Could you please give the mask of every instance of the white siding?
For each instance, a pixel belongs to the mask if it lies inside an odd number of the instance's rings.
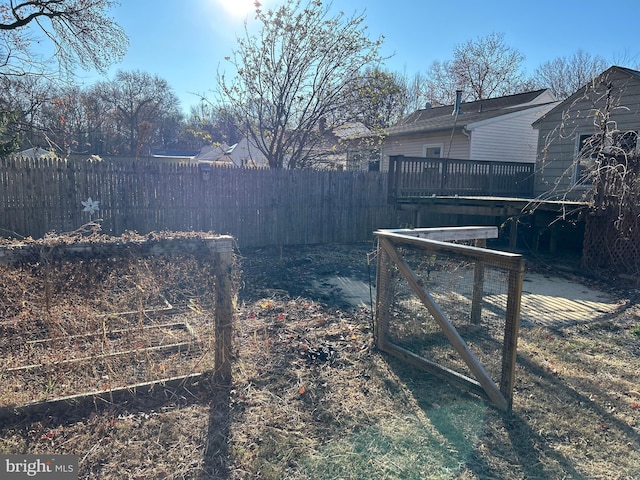
[[[538,132],[532,127],[532,123],[552,108],[556,104],[549,104],[485,121],[469,125],[471,133],[471,159],[476,160],[502,161],[528,163],[536,163]]]

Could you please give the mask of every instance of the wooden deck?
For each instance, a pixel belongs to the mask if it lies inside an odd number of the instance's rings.
[[[464,195],[469,196],[519,197],[529,198],[533,197],[534,181],[534,165],[528,163],[466,160],[442,158],[424,158],[397,156],[391,156],[389,166],[389,200],[394,201],[401,199],[430,196]]]
[[[538,239],[542,231],[551,231],[550,250],[555,250],[557,243],[557,232],[564,222],[579,222],[589,203],[577,201],[542,200],[533,198],[534,165],[514,162],[496,162],[395,156],[390,158],[388,200],[396,208],[415,212],[414,223],[416,227],[431,226],[424,221],[429,215],[442,214],[461,216],[492,217],[500,224],[509,221],[511,226],[509,235],[510,247],[516,248],[518,226],[525,218],[534,231],[534,247],[538,249]]]
[[[537,211],[567,216],[575,215],[580,212],[584,211],[588,204],[587,202],[571,201],[540,200],[531,198],[483,196],[463,196],[459,195],[447,196],[433,196],[397,198],[394,203],[398,208],[408,210],[415,210],[424,208],[441,213],[449,213],[462,215],[503,216],[508,217],[528,214]]]

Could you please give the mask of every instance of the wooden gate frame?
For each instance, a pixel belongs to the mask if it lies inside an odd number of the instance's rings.
[[[379,349],[460,387],[486,398],[494,405],[505,412],[512,408],[522,287],[525,265],[522,255],[512,253],[486,249],[486,238],[497,238],[497,227],[446,227],[396,230],[379,230],[375,232],[378,242],[377,288],[374,333],[376,344]],[[445,253],[461,255],[475,261],[474,282],[472,298],[471,321],[479,324],[482,306],[482,290],[485,266],[493,266],[508,270],[508,292],[502,354],[502,366],[500,388],[494,381],[463,339],[419,278],[396,250],[395,245],[407,245],[421,247],[430,253]],[[391,302],[390,293],[379,287],[390,282],[390,262],[394,262],[411,288],[431,314],[447,338],[474,375],[475,380],[429,360],[391,342],[388,338],[388,317],[382,312],[388,312]],[[454,240],[474,240],[476,246],[470,246],[448,243]]]

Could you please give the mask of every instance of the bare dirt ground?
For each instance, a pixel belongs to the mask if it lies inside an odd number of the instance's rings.
[[[205,379],[184,388],[157,388],[149,395],[140,392],[127,398],[0,420],[0,453],[66,453],[80,456],[80,478],[113,479],[535,479],[640,479],[640,309],[636,301],[638,293],[619,285],[614,289],[550,267],[551,263],[530,262],[526,278],[513,413],[503,413],[474,397],[374,350],[372,343],[372,316],[361,288],[358,305],[337,278],[348,279],[349,286],[375,278],[375,266],[367,263],[372,244],[357,244],[240,251],[243,272],[238,303],[233,385],[216,385]],[[557,314],[561,307],[581,317]],[[556,287],[544,292],[545,279]]]

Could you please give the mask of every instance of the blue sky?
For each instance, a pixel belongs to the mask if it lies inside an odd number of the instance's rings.
[[[410,74],[426,71],[433,61],[451,59],[455,45],[496,32],[505,34],[505,43],[525,55],[524,69],[531,74],[541,63],[562,56],[569,56],[581,49],[591,54],[605,57],[610,63],[632,67],[640,66],[640,31],[637,27],[640,5],[637,0],[619,0],[610,4],[593,0],[539,0],[535,2],[497,1],[365,0],[333,0],[332,9],[350,14],[364,12],[371,37],[385,36],[382,54],[391,57],[386,62],[387,69]],[[243,34],[245,18],[252,24],[252,0],[121,0],[121,5],[113,9],[112,15],[131,39],[128,52],[122,62],[112,67],[107,74],[110,79],[117,70],[139,70],[158,75],[167,80],[180,100],[185,111],[198,102],[197,93],[212,97],[216,86],[216,71],[230,67],[223,57],[230,55],[236,45],[236,37]],[[91,84],[100,78],[95,72],[80,72],[79,83]],[[263,8],[276,5],[281,0],[262,0]]]

